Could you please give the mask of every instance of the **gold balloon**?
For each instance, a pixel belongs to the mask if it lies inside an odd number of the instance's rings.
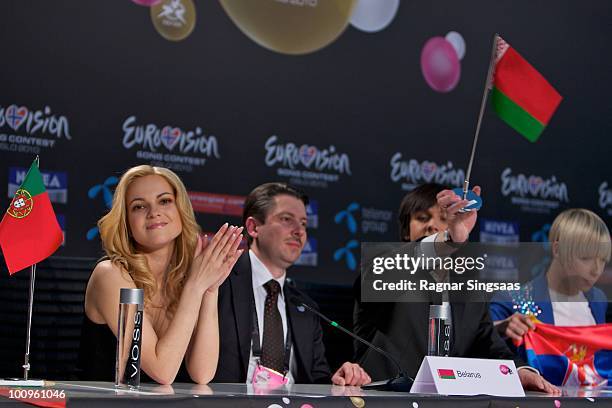
[[[195,7],[192,0],[165,0],[150,8],[151,18],[154,26],[161,36],[170,41],[179,41],[184,39],[189,36],[195,27],[196,15]]]
[[[350,397],[350,399],[354,406],[358,408],[364,408],[366,404],[364,400],[360,397]]]
[[[244,34],[260,45],[276,52],[287,54],[304,54],[313,52],[326,46],[335,40],[345,29],[349,22],[356,0],[219,0],[228,15]]]

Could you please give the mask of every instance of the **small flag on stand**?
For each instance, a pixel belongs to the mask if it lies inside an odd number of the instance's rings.
[[[63,234],[56,217],[39,171],[37,157],[32,164],[22,184],[17,190],[0,224],[0,244],[10,275],[41,261],[53,254],[61,244],[63,239]]]
[[[494,109],[501,119],[530,141],[534,142],[538,139],[550,120],[562,99],[560,95],[535,68],[530,65],[522,56],[500,37],[497,37],[493,83],[492,104]]]

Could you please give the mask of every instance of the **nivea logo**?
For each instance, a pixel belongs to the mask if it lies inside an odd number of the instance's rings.
[[[136,116],[130,116],[124,122],[122,128],[124,132],[123,142],[123,146],[127,149],[137,146],[155,152],[163,146],[169,151],[173,151],[176,149],[181,154],[193,153],[211,157],[220,158],[217,138],[212,135],[204,135],[200,127],[196,127],[195,130],[183,130],[180,128],[167,125],[160,128],[154,124],[136,125]]]
[[[528,176],[522,174],[512,175],[512,168],[506,168],[501,175],[502,187],[501,189],[502,195],[507,196],[512,194],[524,197],[528,195],[534,197],[545,199],[554,199],[565,202],[569,202],[568,192],[566,184],[558,181],[554,175],[550,179],[545,179],[539,176],[532,175]]]
[[[67,203],[68,197],[68,189],[67,187],[68,173],[62,172],[41,171],[40,173],[46,190],[52,203]],[[23,183],[27,175],[28,169],[16,167],[9,167],[8,197],[13,197],[16,191]]]
[[[55,189],[62,188],[66,186],[66,173],[52,172],[40,172],[42,177],[43,183],[46,189]],[[27,169],[15,168],[9,169],[14,172],[15,183],[21,185],[24,181],[27,174]]]
[[[488,221],[488,220],[483,223],[483,231],[486,232],[499,235],[514,235],[519,234],[516,227],[517,223],[512,223],[496,221]]]
[[[68,120],[66,116],[58,115],[53,115],[50,106],[45,106],[44,110],[31,110],[25,106],[18,106],[13,104],[7,107],[0,106],[0,128],[7,125],[16,132],[23,127],[27,134],[33,135],[39,132],[60,138],[64,137],[69,140],[71,140]]]
[[[392,181],[396,182],[403,181],[409,182],[415,184],[420,184],[426,182],[434,182],[446,185],[461,186],[465,178],[465,172],[461,169],[455,169],[452,162],[448,161],[444,166],[428,160],[420,162],[414,159],[407,160],[402,160],[402,154],[398,152],[392,156],[390,161],[391,171],[390,176]]]
[[[305,144],[298,146],[292,142],[284,143],[279,142],[277,135],[271,135],[265,143],[266,156],[265,157],[265,164],[270,167],[279,164],[292,169],[298,166],[318,171],[333,171],[338,173],[351,175],[349,155],[343,153],[338,153],[333,145],[325,149],[321,149],[313,145],[309,145]]]
[[[603,209],[604,209],[609,206],[612,206],[612,190],[608,189],[608,183],[604,181],[600,186],[599,189],[599,206]]]

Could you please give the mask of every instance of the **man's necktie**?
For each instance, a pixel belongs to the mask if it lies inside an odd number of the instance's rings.
[[[270,368],[284,374],[284,341],[282,320],[278,309],[277,302],[281,289],[280,285],[277,281],[272,279],[263,285],[267,292],[264,309],[264,324],[263,335],[261,364],[266,367]]]

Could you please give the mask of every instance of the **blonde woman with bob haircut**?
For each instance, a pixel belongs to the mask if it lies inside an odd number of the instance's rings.
[[[170,384],[174,381],[184,361],[189,377],[197,383],[207,383],[214,377],[219,353],[218,313],[217,302],[219,285],[225,280],[243,250],[238,250],[242,229],[224,224],[208,244],[202,238],[184,185],[175,173],[165,168],[142,165],[127,170],[120,179],[114,194],[112,208],[98,223],[101,239],[107,258],[97,264],[88,282],[85,299],[85,314],[81,346],[81,367],[83,379],[112,381],[114,377],[114,365],[120,288],[144,288],[145,306],[142,333],[141,367],[146,375],[160,384]]]
[[[536,328],[529,316],[519,313],[514,313],[514,307],[525,301],[533,301],[528,313],[536,316],[541,322],[563,326],[585,326],[605,323],[607,307],[607,299],[604,292],[594,286],[602,274],[605,266],[611,259],[611,242],[609,230],[604,222],[598,215],[587,209],[568,209],[559,214],[555,219],[549,232],[552,260],[546,273],[536,277],[526,285],[524,293],[529,293],[528,298],[514,298],[507,293],[497,294],[493,299],[490,307],[491,317],[494,321],[499,332],[512,340],[520,340],[527,331]]]

